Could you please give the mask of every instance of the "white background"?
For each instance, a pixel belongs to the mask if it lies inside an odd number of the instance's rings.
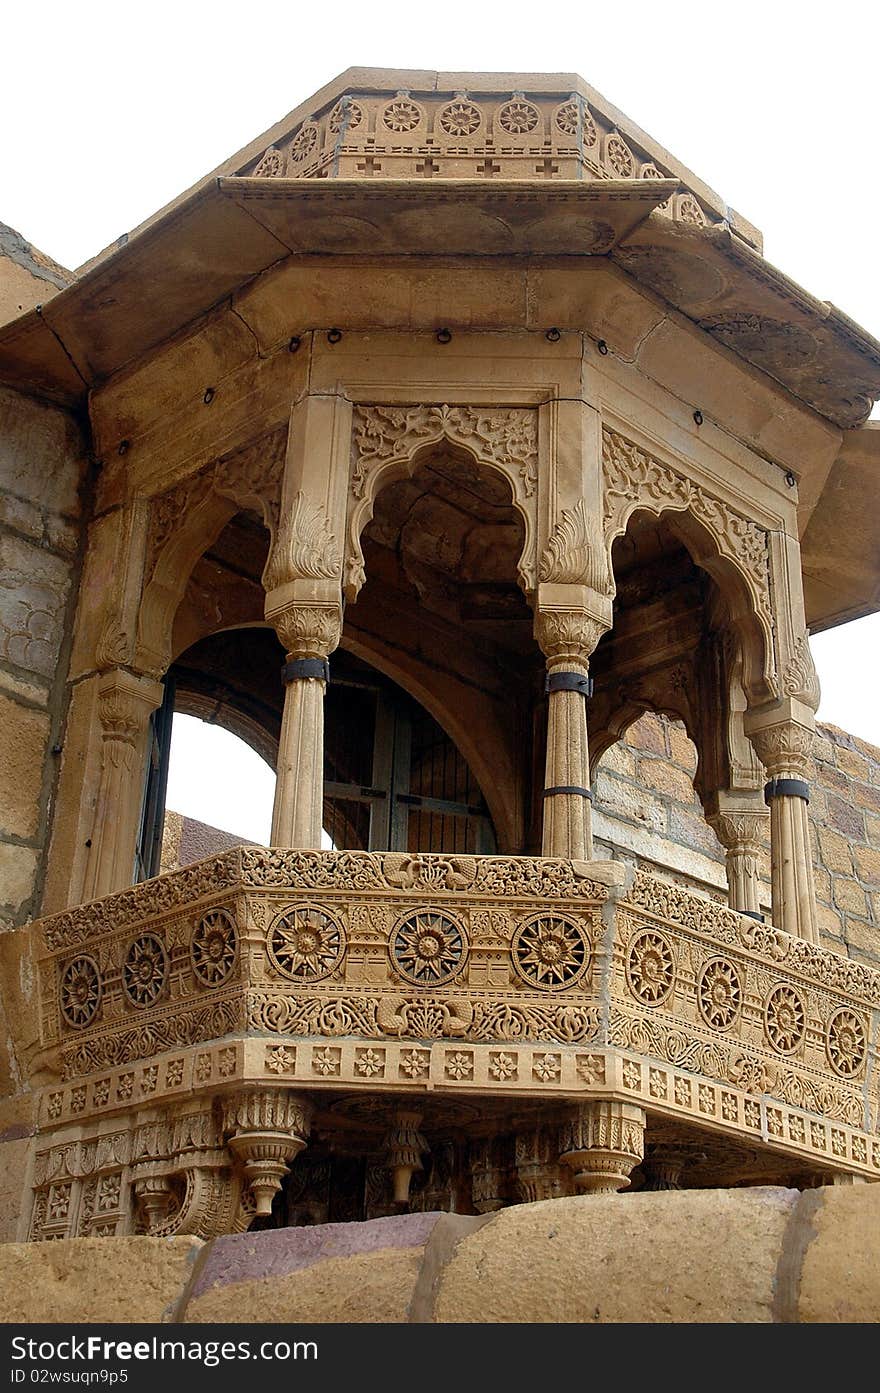
[[[880,276],[877,265],[880,143],[878,37],[880,6],[867,0],[837,0],[836,4],[700,0],[631,0],[621,3],[410,5],[337,0],[329,5],[246,3],[51,1],[32,6],[20,0],[0,16],[0,219],[72,270],[171,200],[350,65],[500,72],[576,72],[675,155],[764,233],[764,255],[819,299],[829,300],[880,339]],[[880,617],[874,616],[813,638],[813,650],[824,692],[818,716],[880,746]],[[208,788],[208,771],[186,770],[180,753],[168,805],[187,797],[191,814],[246,836],[248,778],[214,755],[223,775],[217,789]],[[234,786],[232,808],[224,808],[220,794]],[[864,505],[879,514],[876,491]],[[199,789],[206,792],[205,810],[197,811]]]

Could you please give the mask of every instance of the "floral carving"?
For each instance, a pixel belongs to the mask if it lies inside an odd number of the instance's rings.
[[[60,998],[61,1013],[66,1022],[74,1028],[83,1028],[91,1023],[97,1013],[101,1001],[102,987],[101,975],[97,964],[93,958],[83,955],[70,961],[62,972]]]
[[[586,584],[602,594],[610,594],[613,587],[609,573],[598,519],[590,513],[583,498],[573,508],[564,511],[554,527],[540,561],[539,576],[542,581],[567,582]]]
[[[346,133],[357,129],[363,123],[363,110],[357,102],[348,97],[343,97],[332,110],[329,117],[329,129],[333,134]]]
[[[277,1075],[294,1072],[296,1064],[296,1050],[283,1045],[267,1047],[265,1057],[265,1066],[266,1070]]]
[[[153,1005],[163,993],[168,975],[168,957],[163,943],[155,934],[145,933],[138,937],[128,946],[123,968],[123,985],[126,995],[133,1005],[143,1008]]]
[[[482,458],[494,463],[510,462],[518,466],[526,496],[531,496],[536,488],[538,451],[537,414],[533,408],[483,409],[469,406],[425,405],[402,407],[375,405],[356,407],[354,411],[352,492],[356,498],[364,497],[370,472],[377,464],[407,460],[420,444],[447,438],[470,446]]]
[[[828,1059],[836,1073],[845,1078],[852,1078],[857,1076],[863,1068],[866,1056],[866,1036],[864,1024],[857,1014],[847,1009],[842,1009],[835,1013],[829,1022],[826,1034],[826,1051]]]
[[[647,507],[658,513],[667,508],[689,512],[706,526],[723,554],[734,560],[750,581],[768,634],[772,633],[772,610],[770,600],[769,539],[766,531],[719,499],[713,497],[700,485],[658,460],[606,427],[603,431],[603,466],[605,490],[605,538],[607,547],[624,529],[633,506]]]
[[[691,195],[684,195],[677,200],[677,215],[680,221],[697,226],[704,226],[705,218],[698,201]]]
[[[228,909],[219,908],[209,910],[203,915],[193,931],[190,943],[190,955],[194,974],[200,983],[207,987],[219,986],[230,977],[235,961],[237,949],[237,933],[234,917]]]
[[[618,135],[611,135],[608,139],[606,147],[606,159],[614,173],[620,178],[626,179],[633,177],[634,165],[632,154],[623,140]]]
[[[339,966],[345,953],[345,935],[339,923],[329,912],[319,906],[306,904],[292,906],[277,915],[270,928],[267,940],[267,948],[270,960],[281,975],[295,982],[313,982],[325,978]]]
[[[397,927],[391,939],[390,950],[392,962],[396,970],[404,980],[418,986],[436,986],[450,981],[460,972],[466,958],[467,941],[461,926],[448,914],[426,910],[407,915]]]
[[[400,1072],[408,1078],[413,1079],[422,1078],[428,1074],[430,1063],[430,1052],[423,1049],[413,1049],[402,1052],[400,1060]]]
[[[646,931],[636,934],[627,952],[626,973],[627,981],[634,996],[645,1005],[654,1006],[661,1004],[671,993],[674,981],[674,960],[671,946],[664,936],[657,932]]]
[[[254,169],[253,173],[254,177],[266,177],[271,178],[283,176],[285,171],[285,157],[282,152],[271,145],[265,152]]]
[[[697,992],[699,1008],[704,1020],[714,1029],[723,1030],[729,1029],[738,1016],[742,1000],[742,990],[739,975],[734,965],[725,959],[717,958],[707,963],[701,972]]]
[[[405,96],[399,96],[384,108],[382,119],[388,129],[397,133],[406,133],[414,129],[419,123],[422,118],[421,108],[415,103]]]
[[[312,155],[316,147],[318,139],[318,127],[313,123],[305,123],[293,140],[290,147],[290,157],[293,162],[301,164]]]
[[[503,130],[509,134],[527,134],[533,132],[537,127],[540,119],[538,110],[533,104],[521,99],[516,99],[504,104],[499,110],[498,119]]]
[[[447,135],[458,138],[472,136],[481,124],[481,115],[478,107],[471,102],[463,99],[458,99],[446,105],[441,111],[438,119],[441,127]]]
[[[575,921],[564,916],[540,913],[525,920],[517,929],[511,945],[511,953],[516,971],[527,985],[550,991],[569,989],[581,979],[587,970],[590,960],[590,942],[582,927]]]
[[[301,490],[296,493],[291,510],[281,518],[273,548],[262,577],[264,588],[270,590],[297,578],[334,578],[339,572],[339,549],[328,518],[320,507],[307,499],[305,493]]]
[[[501,1082],[516,1078],[518,1073],[518,1060],[516,1055],[508,1052],[489,1052],[489,1074],[495,1080]]]
[[[571,137],[577,136],[581,125],[581,115],[577,99],[573,98],[557,109],[554,119],[557,127],[560,132]]]
[[[780,985],[773,990],[767,1000],[764,1013],[766,1033],[771,1045],[781,1053],[790,1053],[798,1047],[803,1039],[805,1028],[805,1007],[800,995],[794,988],[787,985]]]
[[[782,679],[782,689],[784,694],[796,697],[815,712],[818,708],[820,700],[820,688],[807,634],[803,633],[798,639],[794,653],[786,665]]]

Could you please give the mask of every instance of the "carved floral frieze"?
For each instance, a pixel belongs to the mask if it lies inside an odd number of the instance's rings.
[[[653,1116],[678,1118],[842,1170],[874,1176],[879,1170],[877,1048],[880,974],[650,875],[558,859],[291,851],[248,846],[44,921],[40,984],[43,1067],[58,1073],[42,1092],[32,1235],[227,1231],[252,1213],[246,1176],[262,1176],[256,1139],[238,1138],[235,1160],[216,1127],[212,1099],[251,1087],[362,1091],[437,1089],[462,1095],[627,1098]],[[553,1168],[522,1181],[555,1189]],[[276,1138],[270,1166],[277,1178],[286,1165]]]

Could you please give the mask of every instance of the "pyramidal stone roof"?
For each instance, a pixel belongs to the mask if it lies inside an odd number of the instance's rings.
[[[626,117],[574,74],[485,74],[349,69],[187,191],[78,270],[75,282],[28,315],[0,329],[0,379],[70,403],[287,256],[518,258],[607,258],[731,351],[843,430],[863,425],[880,393],[880,344],[833,305],[817,299],[763,259],[759,231]]]

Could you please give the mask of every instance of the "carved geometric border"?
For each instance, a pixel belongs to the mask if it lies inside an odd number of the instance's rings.
[[[806,1157],[826,1168],[854,1171],[880,1179],[880,1138],[849,1125],[739,1088],[654,1062],[629,1052],[592,1045],[561,1045],[444,1041],[280,1038],[240,1040],[158,1057],[144,1068],[155,1070],[156,1087],[144,1094],[144,1069],[134,1081],[131,1101],[116,1098],[120,1082],[130,1070],[118,1070],[63,1089],[46,1088],[40,1102],[41,1131],[52,1130],[131,1107],[138,1097],[155,1104],[231,1086],[241,1080],[334,1090],[363,1088],[376,1092],[424,1091],[535,1098],[577,1098],[586,1094],[639,1100],[648,1111],[678,1118],[780,1151]],[[99,1106],[94,1093],[107,1078],[107,1104]]]

